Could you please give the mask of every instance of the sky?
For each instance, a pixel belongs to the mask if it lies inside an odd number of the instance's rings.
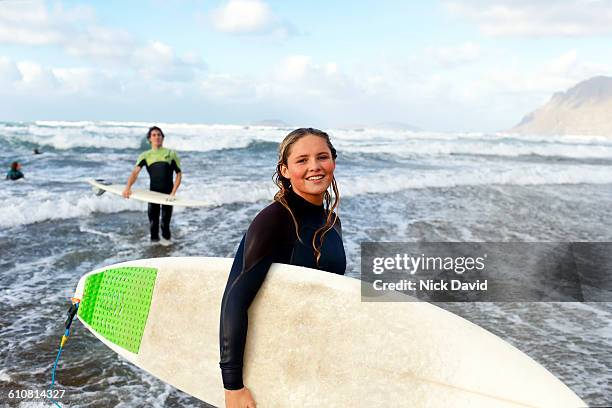
[[[350,1],[230,0],[68,1],[0,0],[0,121],[85,120],[239,124],[278,119],[295,126],[348,127],[398,122],[436,131],[499,131],[515,126],[523,116],[548,101],[554,92],[563,91],[592,76],[612,74],[612,0],[490,0],[424,1],[354,0]]]

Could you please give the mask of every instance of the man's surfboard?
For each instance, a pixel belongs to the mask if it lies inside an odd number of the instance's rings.
[[[424,302],[381,303],[360,301],[360,280],[300,267],[274,264],[249,311],[249,329],[245,355],[244,380],[260,407],[484,407],[529,407],[574,408],[586,406],[572,391],[543,367],[517,349],[485,330],[449,312]],[[173,386],[215,406],[224,406],[224,395],[219,366],[218,332],[220,304],[232,259],[185,257],[146,259],[116,264],[90,272],[80,279],[75,294],[81,301],[77,316],[97,338],[127,360]]]
[[[190,207],[205,206],[210,204],[203,201],[189,199],[162,193],[141,189],[132,189],[132,193],[129,198],[145,202],[165,205]],[[92,185],[100,194],[107,191],[121,196],[125,188],[125,185],[119,184],[112,184],[100,179],[95,180],[88,180],[88,183]]]

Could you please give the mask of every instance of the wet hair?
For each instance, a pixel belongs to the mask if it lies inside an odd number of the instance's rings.
[[[282,166],[287,166],[291,148],[299,139],[310,135],[323,138],[326,142],[330,150],[334,162],[337,157],[337,153],[331,142],[328,134],[320,130],[312,128],[299,128],[289,133],[279,145],[277,166],[274,174],[273,179],[279,190],[274,196],[274,200],[283,205],[290,213],[293,220],[297,237],[301,241],[299,234],[299,227],[296,219],[287,201],[287,195],[291,189],[291,185],[290,180],[282,176],[281,170]],[[332,174],[332,180],[330,186],[333,191],[334,199],[332,204],[332,197],[328,188],[323,194],[324,204],[327,215],[324,225],[317,229],[313,235],[312,244],[317,264],[317,266],[321,255],[321,249],[325,235],[336,223],[338,216],[336,212],[340,201],[340,196],[335,178]],[[320,237],[318,245],[316,239]]]
[[[12,162],[10,167],[12,171],[13,170],[15,171],[17,170],[19,166],[19,162],[15,161],[13,162]]]
[[[160,127],[155,126],[151,126],[153,127],[150,127],[147,133],[147,140],[150,140],[152,132],[155,130],[159,131],[161,133],[162,137],[162,139],[165,139],[165,136],[163,132]]]

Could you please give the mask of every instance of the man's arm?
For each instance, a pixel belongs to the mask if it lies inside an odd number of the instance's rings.
[[[170,195],[173,196],[175,195],[181,183],[182,177],[182,172],[178,172],[176,176],[172,191],[171,191]]]
[[[136,182],[138,176],[142,168],[143,167],[137,166],[133,169],[133,170],[128,179],[127,182],[126,186],[122,194],[125,198],[130,198],[128,197],[132,194],[131,189],[132,185]]]

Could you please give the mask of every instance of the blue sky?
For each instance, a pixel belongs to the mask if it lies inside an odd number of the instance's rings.
[[[594,75],[612,75],[612,4],[606,0],[528,1],[524,0],[392,1],[276,1],[254,0],[207,1],[78,1],[4,0],[0,2],[0,120],[99,120],[244,124],[266,119],[280,119],[290,124],[323,127],[371,125],[384,122],[402,122],[426,129],[446,131],[491,131],[507,129],[520,121],[522,116],[547,101],[554,91],[562,91]]]

